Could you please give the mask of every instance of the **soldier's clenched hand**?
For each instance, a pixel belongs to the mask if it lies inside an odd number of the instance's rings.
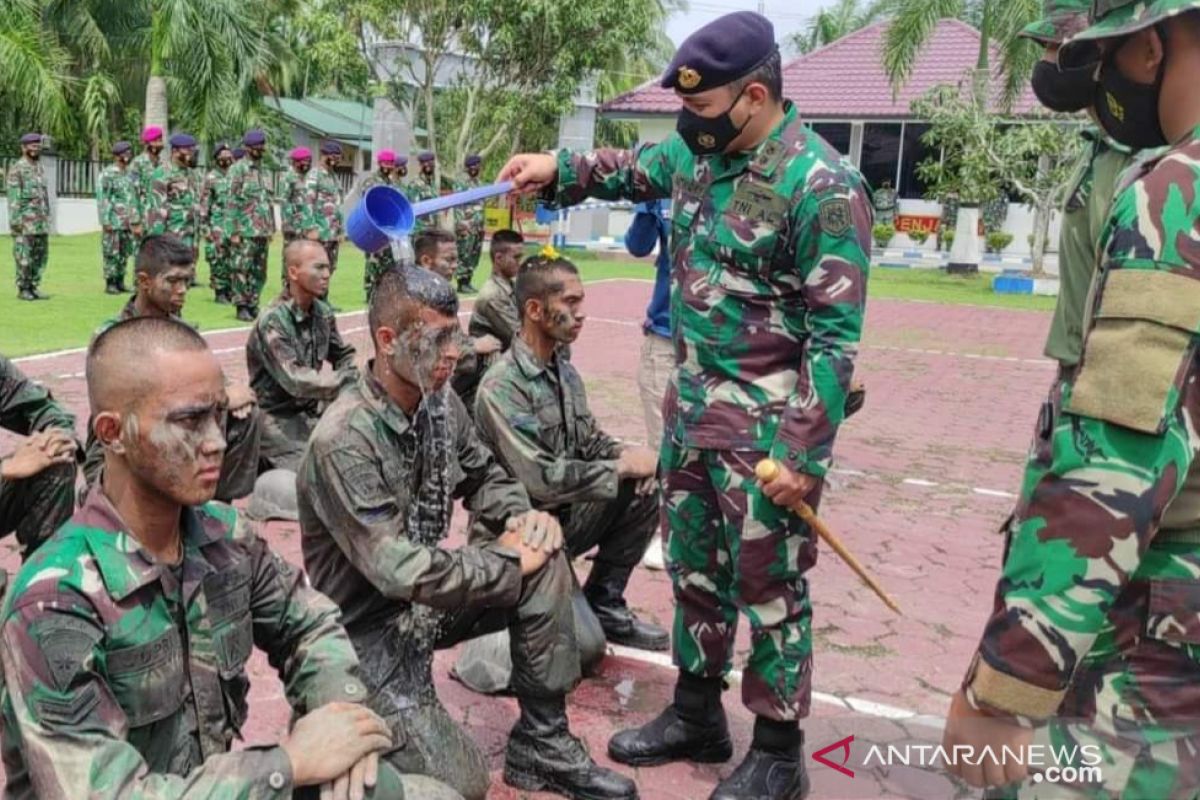
[[[390,731],[385,721],[364,706],[347,703],[329,703],[301,718],[281,745],[291,761],[293,774],[293,783],[296,787],[319,785],[334,782],[351,772],[356,765],[370,754],[389,749],[392,744]]]
[[[777,478],[765,485],[760,482],[764,496],[776,505],[787,508],[791,508],[808,497],[817,485],[817,478],[801,473],[795,472],[779,463],[780,472]]]
[[[501,170],[497,179],[500,182],[511,180],[517,190],[526,192],[539,191],[554,182],[557,178],[558,169],[556,156],[546,154],[520,154],[512,158]]]
[[[974,787],[997,787],[1022,782],[1029,772],[1022,758],[1001,757],[1005,750],[1023,757],[1032,741],[1033,731],[1014,722],[989,716],[973,708],[960,688],[953,697],[946,721],[942,746],[949,753],[954,753],[956,748],[971,747],[970,755],[964,758],[956,758],[947,769]],[[989,748],[992,754],[981,758],[979,754],[986,753],[985,748]]]

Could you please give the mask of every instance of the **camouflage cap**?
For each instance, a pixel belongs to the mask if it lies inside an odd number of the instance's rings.
[[[1087,27],[1089,11],[1092,5],[1091,0],[1045,0],[1042,18],[1026,26],[1018,36],[1031,39],[1044,45],[1062,43],[1079,33]]]
[[[1200,9],[1200,0],[1092,0],[1091,25],[1065,44],[1060,59],[1060,63],[1075,60],[1073,55],[1100,40],[1119,38],[1136,33],[1177,15]]]

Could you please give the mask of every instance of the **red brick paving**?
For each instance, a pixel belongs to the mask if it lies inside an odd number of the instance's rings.
[[[868,385],[868,407],[847,425],[837,445],[838,472],[824,501],[823,516],[899,601],[906,616],[893,616],[826,550],[811,576],[816,654],[815,689],[824,694],[860,698],[939,717],[960,679],[989,608],[1002,542],[996,533],[1013,500],[976,493],[975,489],[1015,492],[1035,413],[1054,371],[1039,355],[1049,318],[1043,313],[882,300],[871,302],[858,372]],[[638,282],[591,284],[587,306],[592,317],[573,355],[589,386],[593,408],[606,429],[628,439],[645,439],[634,377],[641,337],[639,322],[649,286]],[[610,656],[599,676],[586,682],[572,697],[572,721],[602,762],[608,737],[615,728],[648,720],[669,698],[672,675],[668,669]],[[902,767],[858,771],[855,780],[811,762],[815,798],[897,797],[940,798],[962,794],[938,772]],[[448,678],[453,652],[438,658],[439,691],[447,706],[466,723],[499,770],[505,737],[517,714],[513,699],[477,697]],[[857,741],[898,741],[935,735],[928,729],[901,725],[818,701],[807,725],[809,752],[853,733]],[[257,653],[250,666],[254,684],[248,742],[276,741],[289,716],[279,683]],[[733,767],[672,766],[637,771],[644,798],[705,798],[718,777]],[[82,356],[78,353],[19,362],[24,371],[44,382],[85,421],[86,398],[81,377]],[[671,604],[666,576],[639,570],[630,589],[630,602],[647,616],[669,625]],[[243,331],[210,336],[229,374],[244,379]],[[726,695],[739,756],[747,744],[752,720],[740,706],[736,688]],[[266,535],[287,559],[300,562],[295,526],[271,524]],[[365,355],[367,345],[361,313],[343,318],[342,328]],[[15,547],[10,539],[0,545],[0,567],[16,569]],[[496,779],[492,798],[522,797]],[[738,649],[743,654],[747,637],[743,626]],[[460,542],[461,514],[452,541]]]

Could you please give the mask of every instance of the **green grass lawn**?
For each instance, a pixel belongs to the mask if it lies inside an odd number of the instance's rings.
[[[49,263],[41,288],[52,299],[33,303],[17,301],[10,238],[0,236],[0,274],[8,279],[8,290],[0,290],[0,354],[13,357],[86,345],[96,326],[115,315],[128,297],[104,295],[100,258],[100,234],[51,237]],[[990,276],[959,278],[932,271],[876,269],[871,278],[871,297],[1036,309],[1053,309],[1053,299],[995,295],[990,290]],[[243,326],[234,318],[235,308],[215,305],[207,285],[207,265],[200,264],[200,286],[190,292],[183,317],[204,331]],[[332,302],[344,311],[363,308],[362,277],[365,259],[352,245],[343,249],[332,287]],[[654,274],[651,261],[615,260],[572,250],[567,254],[578,263],[586,280],[632,278],[649,279]],[[280,278],[280,241],[274,241],[270,253],[264,303],[278,290]],[[474,284],[481,285],[490,270],[486,254]]]

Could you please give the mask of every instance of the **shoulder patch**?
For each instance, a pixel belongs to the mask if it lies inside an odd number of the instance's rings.
[[[68,691],[75,676],[86,669],[86,664],[94,647],[101,637],[100,632],[92,625],[81,619],[63,616],[46,625],[38,634],[38,642],[56,690]]]
[[[850,202],[845,198],[837,197],[824,200],[818,205],[818,214],[821,231],[831,236],[840,236],[844,234],[850,229],[852,221]]]

